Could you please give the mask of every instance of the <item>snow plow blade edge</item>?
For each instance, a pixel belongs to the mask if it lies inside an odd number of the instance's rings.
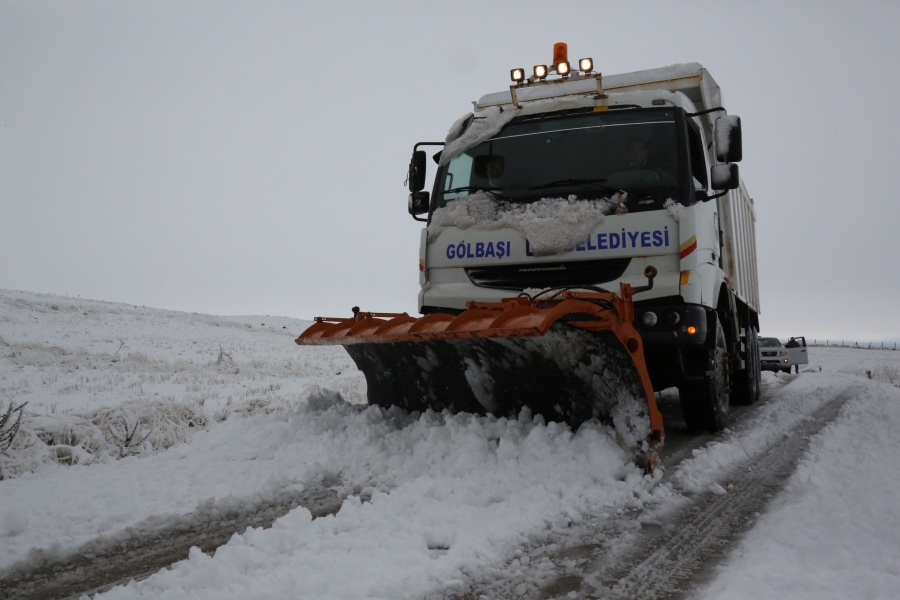
[[[623,445],[635,451],[639,463],[652,470],[665,433],[644,360],[641,337],[634,328],[631,296],[642,289],[623,284],[620,296],[612,293],[564,291],[546,301],[522,296],[495,303],[469,302],[469,309],[458,315],[439,313],[416,319],[406,314],[354,312],[354,318],[319,318],[295,340],[298,345],[343,345],[366,378],[369,403],[387,407],[396,405],[410,411],[445,410],[514,417],[525,407],[549,420],[566,422],[574,428],[594,417],[614,424]]]

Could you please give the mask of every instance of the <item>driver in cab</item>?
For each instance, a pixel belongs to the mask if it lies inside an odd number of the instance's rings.
[[[664,180],[667,176],[666,172],[652,165],[650,161],[651,153],[647,143],[643,138],[635,137],[630,140],[626,147],[626,153],[627,165],[624,170],[627,171],[649,171],[659,180]],[[629,198],[617,207],[614,214],[625,214],[631,211],[647,210],[650,207],[634,205],[636,203],[641,205],[646,204],[654,204],[654,200],[647,200],[639,201]]]

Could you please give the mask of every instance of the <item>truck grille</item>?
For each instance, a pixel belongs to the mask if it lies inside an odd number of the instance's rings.
[[[772,357],[777,356],[777,352],[771,351],[773,352],[768,352],[764,351],[763,353],[762,351],[762,356]]]
[[[620,278],[629,265],[631,257],[626,258],[518,265],[481,267],[472,267],[464,269],[474,285],[481,287],[512,290],[522,290],[528,288],[544,288],[562,286],[578,286],[602,284]]]

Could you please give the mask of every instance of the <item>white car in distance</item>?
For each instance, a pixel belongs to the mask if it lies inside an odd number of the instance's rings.
[[[759,342],[761,369],[768,370],[790,372],[794,366],[799,373],[799,365],[808,364],[808,355],[805,337],[793,337],[785,344],[773,337],[760,337]]]

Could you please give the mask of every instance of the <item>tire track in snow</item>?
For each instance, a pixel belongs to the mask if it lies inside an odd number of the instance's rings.
[[[543,589],[542,598],[637,598],[674,600],[691,596],[691,592],[711,579],[716,567],[743,533],[752,527],[756,517],[783,487],[809,445],[809,440],[838,415],[842,406],[860,390],[852,386],[842,390],[787,435],[771,445],[758,455],[736,466],[724,483],[727,493],[719,495],[709,493],[696,496],[664,523],[648,523],[643,527],[636,549],[612,564],[608,557],[597,559],[580,573],[565,576]]]
[[[242,533],[249,527],[270,527],[275,520],[298,506],[305,506],[315,518],[337,513],[344,499],[333,490],[337,481],[325,481],[302,492],[283,493],[261,504],[221,510],[212,509],[201,518],[189,515],[165,526],[130,527],[123,536],[94,540],[64,557],[47,559],[35,567],[15,568],[0,576],[0,600],[15,599],[28,600],[79,599],[83,594],[93,595],[134,579],[139,580],[188,557],[190,548],[196,546],[208,554],[224,544],[236,533]]]

